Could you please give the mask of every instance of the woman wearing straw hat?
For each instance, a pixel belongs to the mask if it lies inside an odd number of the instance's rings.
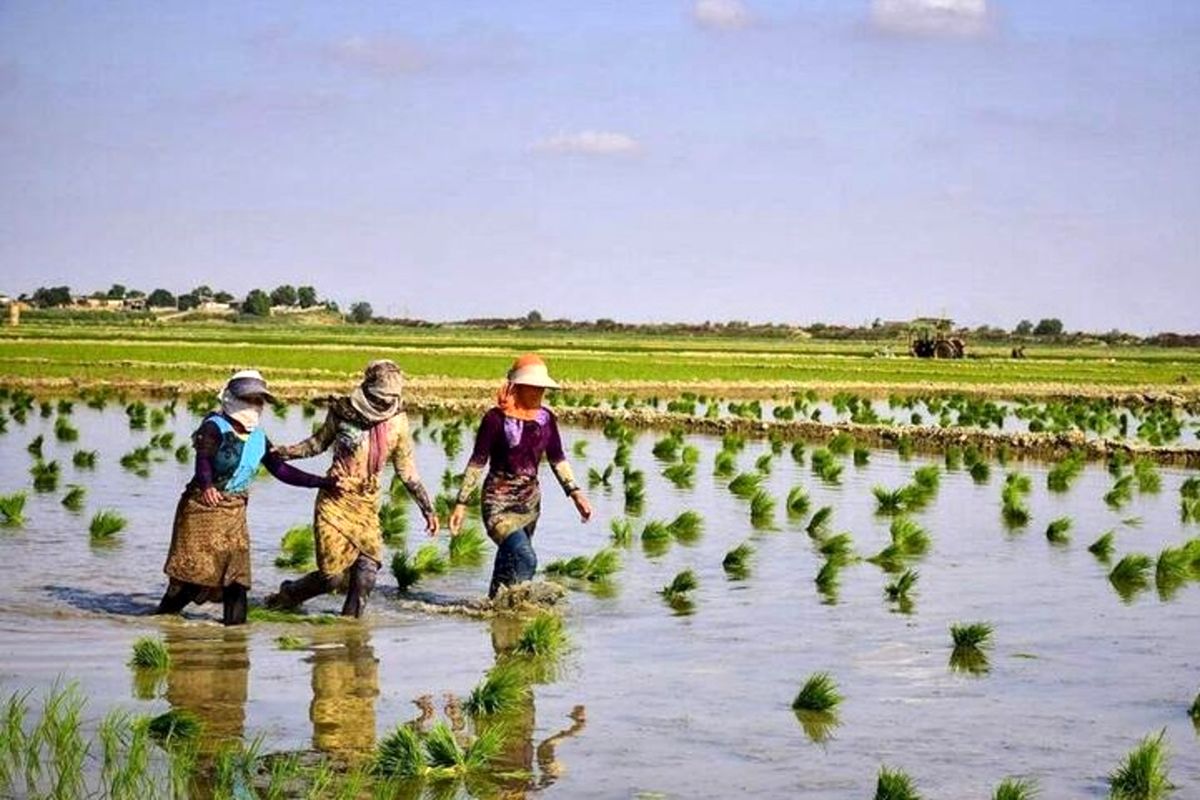
[[[251,584],[249,551],[250,541],[246,518],[249,491],[261,462],[277,479],[294,486],[336,491],[336,480],[314,475],[289,466],[270,451],[270,443],[259,424],[264,403],[273,399],[261,374],[256,369],[237,372],[222,390],[219,411],[208,415],[192,436],[196,454],[195,473],[185,489],[176,510],[171,544],[164,570],[171,580],[156,612],[162,614],[179,614],[190,602],[202,603],[221,598],[223,605],[223,620],[226,625],[244,624],[247,614],[247,593]]]
[[[319,491],[314,510],[315,549],[318,569],[294,581],[283,581],[278,592],[267,599],[267,606],[292,609],[310,598],[339,589],[346,592],[342,615],[358,617],[363,613],[383,559],[383,545],[378,516],[381,471],[390,459],[400,480],[421,509],[430,535],[438,533],[439,521],[413,460],[413,444],[408,421],[401,404],[403,377],[398,365],[388,359],[369,362],[361,384],[353,392],[332,402],[323,426],[311,437],[298,443],[276,449],[275,454],[286,460],[309,458],[332,448],[334,453],[328,475],[337,481],[337,492]]]
[[[538,482],[538,468],[543,455],[547,458],[564,493],[572,500],[583,522],[587,522],[592,512],[588,499],[576,483],[569,463],[566,459],[554,413],[541,405],[545,390],[559,387],[550,377],[544,361],[538,355],[528,354],[517,359],[508,373],[506,382],[498,393],[496,405],[482,419],[449,523],[451,534],[456,535],[461,528],[470,496],[480,484],[485,466],[491,466],[482,483],[482,516],[488,535],[499,546],[488,595],[494,598],[500,588],[531,580],[538,562],[531,541],[540,513],[540,488]]]

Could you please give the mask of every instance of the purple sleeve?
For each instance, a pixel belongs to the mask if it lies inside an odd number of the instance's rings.
[[[206,421],[193,433],[193,443],[196,455],[194,473],[192,484],[202,490],[208,489],[213,486],[214,468],[212,459],[219,444],[219,432],[214,423]]]
[[[493,444],[497,435],[502,435],[502,416],[490,411],[484,415],[477,432],[473,450],[468,463],[475,466],[485,466],[489,459]]]
[[[263,464],[272,475],[279,480],[289,485],[307,488],[333,488],[335,482],[329,478],[313,474],[292,466],[284,461],[273,452],[269,452],[263,459]]]
[[[546,453],[547,459],[550,464],[556,464],[565,460],[565,454],[563,448],[560,434],[555,416],[551,414],[548,421],[548,431],[549,435],[546,448]]]

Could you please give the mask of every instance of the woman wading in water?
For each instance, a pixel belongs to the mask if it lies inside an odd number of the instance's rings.
[[[538,355],[529,354],[516,359],[497,397],[496,406],[485,414],[479,427],[474,445],[449,522],[451,534],[456,535],[462,526],[470,497],[483,479],[481,501],[483,522],[489,536],[498,546],[488,597],[495,597],[500,588],[533,579],[538,559],[531,542],[540,513],[541,494],[538,479],[538,466],[545,455],[564,493],[572,500],[583,522],[587,522],[592,512],[589,502],[575,481],[571,467],[565,457],[555,415],[541,404],[546,389],[559,387],[550,377],[545,364]],[[485,479],[482,471],[491,463]]]
[[[318,569],[294,581],[283,581],[278,592],[267,599],[268,607],[294,608],[310,598],[336,590],[345,590],[346,596],[342,611],[343,616],[361,617],[384,557],[378,514],[381,472],[388,460],[423,513],[429,534],[436,535],[440,524],[413,460],[413,445],[407,417],[401,408],[402,375],[395,362],[379,359],[368,364],[361,385],[346,397],[337,398],[331,405],[323,425],[311,438],[273,451],[284,460],[305,459],[333,448],[333,461],[327,476],[336,480],[337,491],[321,490],[317,496],[314,512],[315,549]]]
[[[270,452],[270,443],[259,424],[264,403],[272,398],[259,371],[249,370],[235,373],[220,395],[221,409],[207,416],[192,436],[196,454],[194,475],[182,494],[176,511],[170,548],[164,570],[171,581],[155,613],[178,614],[191,602],[199,604],[220,599],[223,603],[223,621],[227,626],[246,622],[248,590],[251,584],[250,543],[246,515],[250,487],[261,463],[278,479],[291,485],[336,492],[335,481],[291,467]]]

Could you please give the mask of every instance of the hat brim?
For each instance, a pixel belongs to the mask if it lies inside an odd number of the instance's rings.
[[[515,379],[511,381],[514,385],[523,385],[549,389],[556,389],[561,388],[559,384],[550,378],[529,377],[525,378]]]
[[[265,382],[259,378],[237,378],[229,382],[227,389],[232,395],[240,399],[247,399],[253,397],[260,397],[266,402],[276,403],[276,398],[269,390]]]

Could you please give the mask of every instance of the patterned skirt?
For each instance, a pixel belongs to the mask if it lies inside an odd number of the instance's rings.
[[[483,484],[481,495],[481,506],[482,518],[489,537],[498,545],[510,534],[517,529],[524,528],[528,536],[532,537],[540,514],[540,487],[536,475],[528,476],[490,471]]]
[[[378,515],[377,492],[344,491],[336,492],[320,489],[317,495],[314,512],[315,552],[318,569],[327,576],[337,577],[351,566],[360,554],[365,555],[382,565],[383,547]]]
[[[249,589],[251,585],[250,541],[246,515],[248,499],[246,495],[225,495],[217,506],[206,506],[199,501],[199,491],[184,490],[176,510],[170,547],[164,569],[165,574],[176,580],[198,585],[213,590],[196,599],[198,603],[219,600],[223,587],[236,583]]]

